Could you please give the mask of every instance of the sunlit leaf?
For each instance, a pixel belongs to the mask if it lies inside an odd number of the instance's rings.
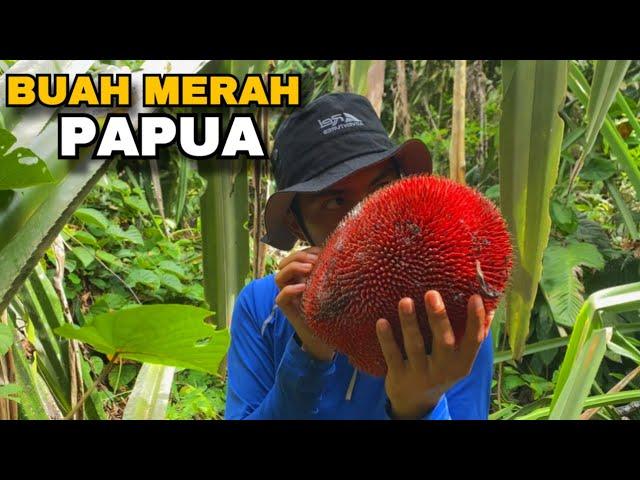
[[[96,316],[83,327],[79,327],[67,324],[56,329],[56,333],[67,338],[73,338],[92,345],[96,350],[111,356],[117,354],[122,358],[157,364],[195,369],[215,373],[229,345],[229,334],[226,329],[218,330],[204,321],[211,316],[212,312],[196,307],[184,305],[161,304],[163,305],[144,305],[133,307]]]

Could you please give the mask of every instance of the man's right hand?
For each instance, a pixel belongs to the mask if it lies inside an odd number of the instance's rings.
[[[320,247],[311,247],[291,254],[282,260],[279,265],[279,272],[275,275],[275,280],[280,292],[276,298],[276,304],[288,319],[302,343],[302,348],[319,361],[330,361],[334,355],[334,349],[316,337],[306,324],[301,307],[301,298],[306,286],[306,280],[321,251]]]

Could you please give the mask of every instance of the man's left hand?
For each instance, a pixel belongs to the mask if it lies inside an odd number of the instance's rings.
[[[480,295],[472,295],[468,302],[466,327],[464,335],[457,346],[453,331],[446,312],[444,303],[439,293],[433,290],[427,292],[424,297],[427,315],[433,338],[431,354],[427,355],[424,340],[419,328],[413,300],[405,297],[399,302],[398,309],[407,359],[403,358],[402,352],[395,340],[390,323],[385,319],[379,319],[376,324],[376,330],[388,369],[385,381],[386,392],[390,402],[393,417],[399,419],[418,419],[424,417],[437,403],[441,396],[457,382],[467,376],[471,371],[480,346],[487,336],[494,313],[486,314]]]

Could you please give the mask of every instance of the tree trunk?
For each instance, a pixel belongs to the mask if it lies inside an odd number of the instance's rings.
[[[464,137],[465,127],[465,103],[466,81],[466,60],[455,60],[453,105],[452,128],[450,155],[450,178],[460,183],[465,184],[465,141]]]
[[[409,111],[406,77],[405,68],[405,60],[396,60],[397,74],[396,78],[397,86],[397,95],[398,121],[402,129],[404,138],[407,139],[411,137],[411,129]]]
[[[380,117],[384,92],[385,66],[385,60],[374,60],[369,70],[367,82],[368,88],[367,96],[378,116]]]

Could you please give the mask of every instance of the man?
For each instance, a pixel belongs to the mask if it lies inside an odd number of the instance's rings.
[[[493,313],[485,313],[480,296],[474,295],[469,300],[466,334],[457,346],[442,299],[436,291],[425,292],[425,303],[433,338],[431,353],[427,354],[417,321],[412,298],[401,299],[398,305],[407,358],[403,358],[386,319],[378,319],[376,329],[388,368],[386,378],[376,378],[355,370],[344,356],[317,338],[306,325],[300,309],[300,301],[307,277],[325,240],[351,208],[369,194],[403,175],[432,173],[430,154],[422,142],[412,139],[398,147],[393,144],[367,99],[353,94],[336,93],[322,96],[289,117],[278,131],[271,160],[278,189],[268,200],[265,212],[267,235],[262,240],[279,249],[290,250],[299,238],[313,246],[291,254],[280,263],[278,273],[252,282],[242,290],[236,302],[231,325],[231,343],[228,359],[226,419],[487,419],[489,410],[493,355],[489,328]]]

